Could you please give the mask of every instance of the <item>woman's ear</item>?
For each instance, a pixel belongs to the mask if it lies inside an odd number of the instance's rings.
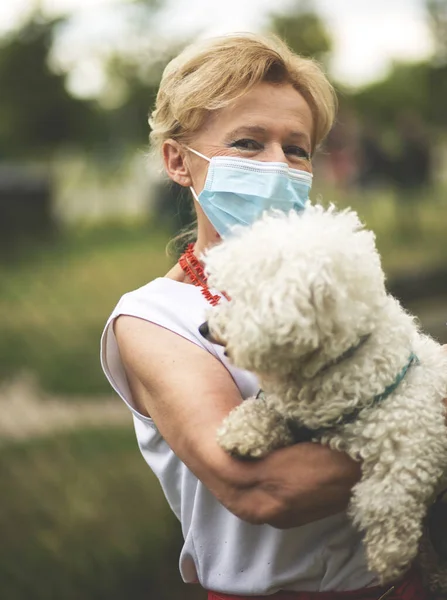
[[[182,186],[189,187],[192,185],[192,180],[188,166],[186,162],[184,149],[176,140],[168,139],[163,143],[162,152],[165,169],[170,179]]]

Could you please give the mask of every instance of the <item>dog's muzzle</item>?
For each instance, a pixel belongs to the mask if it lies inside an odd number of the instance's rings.
[[[200,334],[208,341],[213,344],[219,345],[221,346],[225,346],[225,343],[221,340],[215,338],[212,334],[209,328],[208,322],[206,321],[200,325],[198,329]]]
[[[200,325],[198,329],[199,329],[199,333],[206,339],[211,342],[214,343],[209,329],[208,322],[206,321]]]

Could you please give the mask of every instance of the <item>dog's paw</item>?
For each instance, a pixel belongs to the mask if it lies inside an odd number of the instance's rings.
[[[293,439],[285,421],[280,414],[270,409],[261,398],[249,398],[243,402],[228,415],[217,433],[217,439],[220,446],[231,454],[247,458],[262,458],[273,450],[293,443]]]
[[[233,431],[225,424],[217,431],[217,441],[222,448],[231,455],[243,458],[261,458],[265,456],[269,453],[268,445],[262,443],[262,441],[258,435],[253,435],[253,432],[241,434]]]

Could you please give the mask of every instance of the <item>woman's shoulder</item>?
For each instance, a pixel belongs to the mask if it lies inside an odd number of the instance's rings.
[[[191,290],[196,291],[194,286],[184,283],[167,276],[160,276],[146,283],[140,287],[125,293],[123,297],[145,297],[149,298],[155,295],[163,295],[167,297],[171,297],[178,296],[178,294],[189,293]]]
[[[166,277],[159,277],[140,287],[123,295],[110,315],[105,328],[106,332],[118,317],[125,315],[142,319],[163,327],[215,353],[214,347],[200,335],[198,328],[206,318],[206,312],[209,306],[198,287]]]
[[[202,297],[199,289],[191,285],[176,280],[169,277],[158,277],[140,287],[125,293],[120,299],[117,306],[124,303],[135,303],[156,304],[162,302],[164,306],[168,307],[175,304],[180,310],[184,300],[193,304],[202,305]]]
[[[102,367],[112,386],[140,420],[148,420],[134,406],[122,362],[114,327],[116,320],[122,316],[135,317],[141,320],[143,326],[144,321],[157,325],[179,336],[211,353],[217,358],[221,359],[221,349],[214,346],[199,334],[199,326],[205,320],[206,302],[198,288],[168,278],[160,277],[138,288],[123,295],[109,317],[107,321],[101,337],[101,348],[100,355]],[[149,345],[155,343],[151,338],[151,331],[145,326],[146,343]]]
[[[201,320],[204,314],[207,304],[199,289],[194,286],[166,277],[159,277],[136,289],[128,292],[122,296],[114,309],[111,316],[116,318],[120,314],[128,314],[143,317],[157,314],[161,314],[172,317],[176,321],[180,318],[190,321]]]

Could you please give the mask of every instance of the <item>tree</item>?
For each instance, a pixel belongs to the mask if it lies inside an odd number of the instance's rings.
[[[302,2],[296,8],[283,13],[275,13],[270,16],[270,30],[287,42],[291,49],[302,56],[314,58],[323,63],[327,62],[328,56],[332,48],[332,41],[329,33],[324,23],[314,10],[311,2]]]
[[[435,61],[439,64],[447,64],[447,0],[426,0],[426,6],[429,17],[429,21],[432,30],[435,43]]]
[[[0,39],[0,158],[8,157],[45,156],[63,143],[81,144],[91,139],[96,115],[92,105],[72,98],[66,90],[64,76],[52,73],[48,65],[48,56],[55,29],[64,21],[60,19],[46,20],[39,12],[33,14],[20,30],[11,32]]]
[[[426,122],[432,117],[432,100],[429,96],[429,88],[430,68],[427,63],[408,63],[394,62],[389,74],[383,79],[372,83],[361,89],[351,93],[347,99],[347,94],[343,94],[343,98],[356,109],[356,111],[371,123],[375,123],[387,127],[394,127],[395,120],[404,109],[420,115]]]
[[[66,87],[66,78],[70,71],[50,63],[49,59],[56,37],[62,34],[71,17],[46,18],[37,6],[20,28],[5,35],[0,41],[0,157],[23,158],[30,156],[44,157],[63,146],[80,147],[84,150],[96,150],[97,155],[119,154],[128,147],[147,142],[147,115],[155,97],[162,71],[171,54],[163,48],[157,48],[154,16],[162,5],[162,0],[130,0],[114,5],[126,30],[126,39],[130,40],[124,47],[112,49],[104,58],[103,67],[109,81],[103,97],[82,100],[72,97]],[[116,89],[121,89],[120,101],[111,105],[107,101]]]
[[[108,86],[120,89],[120,97],[118,102],[107,110],[108,119],[113,128],[113,136],[125,143],[133,145],[148,144],[148,116],[151,109],[154,105],[156,96],[163,71],[167,63],[176,55],[183,45],[176,46],[172,45],[156,56],[148,50],[141,50],[138,54],[125,56],[117,53],[109,57],[106,67]]]

